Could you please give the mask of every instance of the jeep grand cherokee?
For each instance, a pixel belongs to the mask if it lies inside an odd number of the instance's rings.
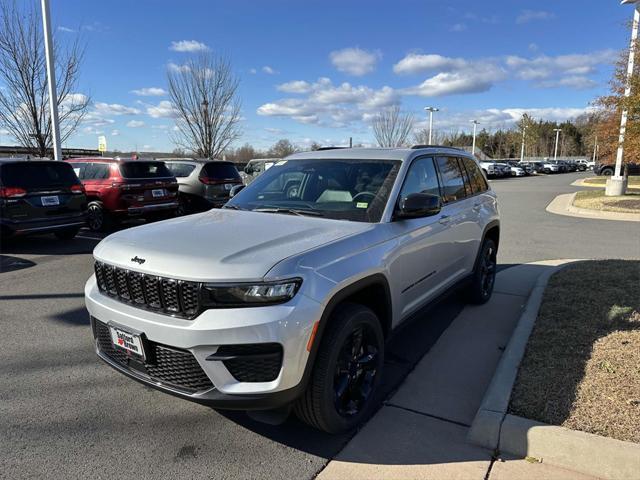
[[[474,158],[462,151],[449,147],[404,149],[343,149],[295,154],[273,165],[221,209],[124,230],[106,238],[95,248],[95,275],[89,279],[85,290],[98,356],[112,367],[134,379],[168,393],[221,408],[268,410],[293,403],[296,414],[310,425],[328,432],[346,431],[364,420],[375,407],[372,394],[380,384],[386,339],[394,328],[438,295],[466,279],[465,293],[472,302],[484,303],[492,296],[500,231],[497,201]]]

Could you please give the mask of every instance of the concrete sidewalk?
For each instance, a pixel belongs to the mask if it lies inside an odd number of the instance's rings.
[[[551,267],[553,262],[538,262],[510,268],[498,273],[494,294],[490,302],[482,306],[468,306],[462,311],[396,392],[369,422],[325,468],[317,477],[322,480],[339,479],[455,479],[486,480],[527,478],[570,479],[587,479],[588,477],[542,464],[518,459],[494,459],[494,453],[466,442],[466,436],[505,347],[539,275]]]

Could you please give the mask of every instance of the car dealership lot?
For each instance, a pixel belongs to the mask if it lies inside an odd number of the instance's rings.
[[[49,236],[26,238],[3,247],[0,280],[3,347],[0,351],[0,414],[2,472],[10,478],[52,475],[103,477],[133,475],[143,478],[174,474],[192,478],[208,477],[219,478],[310,478],[341,449],[349,436],[328,436],[304,426],[292,417],[284,426],[275,427],[255,422],[242,413],[220,412],[156,392],[114,372],[96,358],[83,299],[83,286],[93,269],[91,252],[101,235],[84,231],[74,241],[60,242]],[[503,267],[529,261],[560,258],[636,257],[640,254],[632,225],[624,222],[592,221],[559,216],[545,212],[546,205],[557,195],[577,190],[568,184],[586,174],[567,174],[491,181],[491,185],[499,195],[503,228],[499,259]],[[463,306],[454,295],[428,310],[397,333],[390,346],[390,354],[385,367],[385,393],[393,389],[437,339]]]

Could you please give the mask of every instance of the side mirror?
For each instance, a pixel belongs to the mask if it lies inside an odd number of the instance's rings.
[[[245,188],[245,185],[236,185],[232,187],[229,194],[229,197],[232,198],[244,188]]]
[[[244,171],[246,174],[251,175],[254,173],[254,170],[252,165],[247,165],[246,167],[245,165]]]
[[[421,193],[412,193],[401,199],[400,200],[397,211],[396,216],[401,219],[418,218],[436,215],[440,212],[442,207],[441,198],[436,195]]]

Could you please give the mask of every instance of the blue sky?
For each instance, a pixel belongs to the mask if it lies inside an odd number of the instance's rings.
[[[581,114],[596,96],[605,92],[615,55],[629,43],[625,22],[631,18],[631,9],[614,0],[501,0],[480,2],[464,0],[327,1],[183,1],[113,0],[100,2],[81,0],[51,0],[53,26],[61,42],[79,35],[86,46],[84,66],[77,93],[90,95],[93,101],[87,120],[67,145],[96,148],[98,134],[106,135],[110,149],[173,150],[168,134],[173,124],[166,91],[166,70],[183,63],[198,50],[207,49],[228,55],[241,82],[243,142],[265,148],[284,136],[303,147],[314,140],[324,144],[343,144],[351,135],[355,142],[373,143],[369,121],[378,110],[397,103],[425,124],[424,105],[435,105],[443,110],[436,115],[437,130],[469,130],[469,121],[476,117],[488,129],[509,126],[526,110],[536,117],[561,120]]]

